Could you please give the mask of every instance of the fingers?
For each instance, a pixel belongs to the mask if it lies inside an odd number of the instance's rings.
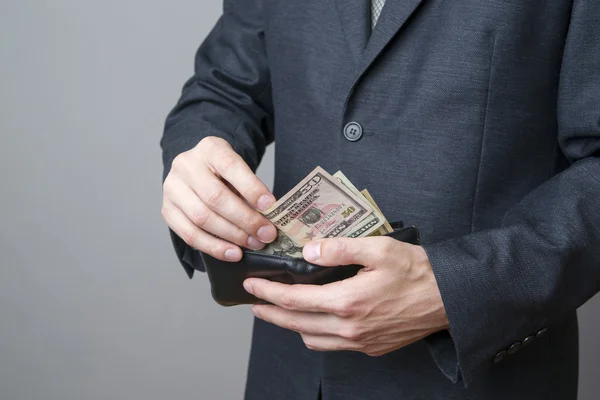
[[[171,229],[187,244],[192,247],[221,260],[235,262],[241,259],[242,253],[240,248],[224,240],[216,238],[208,233],[203,231],[191,222],[187,216],[179,209],[173,205],[168,204],[163,206],[162,213],[163,217]]]
[[[364,238],[337,238],[317,240],[311,242],[305,245],[303,249],[303,256],[307,261],[324,266],[334,266],[356,264],[366,266],[371,266],[376,264],[392,251],[395,245],[400,242],[388,237],[368,237]]]
[[[337,336],[318,335],[306,334],[301,334],[303,340],[307,348],[314,351],[318,351],[322,352],[327,351],[362,351],[365,347],[362,343],[353,341]]]
[[[182,211],[192,223],[204,231],[209,232],[225,240],[240,246],[258,250],[264,247],[263,243],[249,235],[243,230],[226,219],[215,213],[202,202],[195,192],[180,180],[176,179],[171,182],[170,191],[170,198],[174,205]]]
[[[333,314],[290,311],[277,306],[269,305],[256,305],[251,309],[256,317],[283,328],[301,333],[306,333],[318,335],[335,335],[343,332],[345,322]]]
[[[207,164],[213,173],[221,177],[231,184],[239,193],[244,198],[257,209],[264,210],[271,206],[276,200],[264,184],[254,173],[245,162],[231,147],[225,140],[216,140],[207,144],[215,150],[207,152]]]
[[[277,305],[287,310],[309,312],[318,312],[334,314],[341,317],[347,317],[353,315],[363,300],[363,294],[355,288],[356,284],[350,280],[342,281],[324,285],[304,285],[300,284],[288,285],[257,278],[250,278],[245,280],[244,287],[247,292],[270,303]]]
[[[327,312],[326,305],[323,298],[324,292],[321,286],[313,285],[288,285],[255,278],[249,278],[244,283],[244,287],[246,291],[261,299],[289,310],[305,311],[312,312]]]
[[[307,333],[301,333],[301,336],[307,348],[316,351],[324,352],[327,351],[355,351],[360,352],[372,357],[378,357],[399,349],[423,339],[433,332],[415,332],[409,331],[402,333],[397,333],[379,336],[371,343],[363,340],[355,340],[333,335],[318,335]]]
[[[276,228],[259,212],[253,208],[257,205],[265,207],[276,200],[266,187],[256,176],[225,140],[213,137],[209,137],[204,139],[193,149],[177,156],[173,162],[171,170],[164,184],[166,198],[186,213],[190,219],[204,230],[228,239],[237,244],[254,248],[259,248],[256,244],[242,243],[245,239],[241,233],[227,228],[223,221],[212,216],[217,215],[244,231],[247,236],[256,238],[265,243],[273,242],[277,235]],[[172,191],[178,179],[193,191],[202,204],[196,202],[183,204],[184,200],[176,198],[181,195]],[[230,235],[223,235],[223,230],[228,231]],[[231,183],[221,179],[232,179]],[[266,194],[267,202],[262,196]]]
[[[277,231],[274,225],[270,221],[257,211],[253,209],[241,198],[235,195],[224,183],[214,176],[207,173],[200,172],[195,179],[186,182],[196,194],[207,208],[239,227],[249,235],[257,238],[264,243],[268,243],[274,240],[277,235]]]

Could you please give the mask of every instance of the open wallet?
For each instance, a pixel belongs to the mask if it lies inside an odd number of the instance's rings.
[[[357,265],[351,265],[332,267],[319,266],[308,262],[301,258],[295,258],[263,253],[246,249],[243,249],[243,255],[241,260],[237,262],[228,262],[219,260],[205,253],[200,253],[210,281],[212,295],[215,301],[222,306],[231,306],[243,304],[255,304],[263,301],[246,292],[242,285],[245,279],[253,277],[288,284],[307,284],[322,285],[346,279],[356,275],[363,266]],[[414,226],[404,227],[402,222],[390,223],[394,231],[384,235],[400,241],[416,245],[420,244],[419,230]]]

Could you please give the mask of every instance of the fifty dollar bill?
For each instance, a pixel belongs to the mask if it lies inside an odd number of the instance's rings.
[[[326,172],[321,167],[317,167],[305,178],[289,192],[272,206],[262,213],[298,247],[302,247],[313,239],[345,236],[353,231],[359,223],[373,214],[374,210],[361,195],[357,195],[344,186],[340,181]]]
[[[370,194],[367,189],[363,189],[360,193],[369,201],[374,208],[376,212],[380,214],[384,221],[384,225],[379,228],[377,232],[372,233],[370,236],[380,236],[389,233],[394,232],[392,227],[384,216],[380,209]]]
[[[348,233],[345,236],[353,238],[369,236],[379,231],[380,228],[387,222],[381,212],[376,209],[375,208],[373,214],[363,220],[359,223],[354,225],[353,229]],[[340,170],[332,176],[340,180],[340,182],[356,195],[357,197],[366,198],[369,202],[369,199],[364,196]],[[370,202],[374,207],[374,201]]]

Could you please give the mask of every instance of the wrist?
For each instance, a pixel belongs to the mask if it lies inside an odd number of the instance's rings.
[[[429,316],[432,326],[433,332],[449,329],[449,323],[445,308],[437,282],[429,259],[423,247],[419,246],[412,246],[412,261],[414,269],[419,273],[419,281],[421,281],[423,301],[426,302]]]

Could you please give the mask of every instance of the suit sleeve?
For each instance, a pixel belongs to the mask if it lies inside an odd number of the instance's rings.
[[[185,83],[179,102],[167,117],[161,144],[164,169],[163,180],[168,176],[174,158],[179,154],[191,149],[202,139],[209,136],[216,136],[227,140],[253,170],[257,168],[267,145],[274,140],[270,78],[265,47],[262,0],[224,0],[224,13],[196,53],[194,76]],[[171,236],[176,253],[188,276],[192,278],[194,270],[204,270],[199,252],[186,245],[172,230]]]
[[[494,356],[512,344],[560,320],[583,304],[600,290],[600,53],[597,46],[600,41],[600,1],[576,0],[573,7],[568,37],[564,49],[558,96],[558,142],[570,166],[530,193],[506,213],[499,228],[474,233],[463,237],[425,246],[437,280],[450,322],[450,329],[427,338],[427,343],[438,366],[454,382],[461,380],[467,387],[479,371],[494,370]]]

